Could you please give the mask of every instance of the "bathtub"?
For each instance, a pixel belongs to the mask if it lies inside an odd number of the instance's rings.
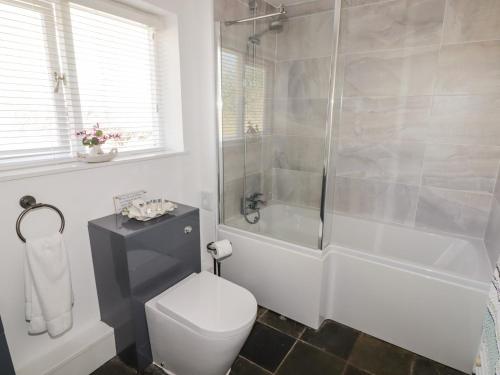
[[[311,209],[291,206],[279,203],[274,203],[261,210],[261,218],[257,224],[250,224],[240,215],[226,220],[227,225],[241,229],[250,232],[264,235],[312,248],[318,248],[318,237],[320,225],[319,209]]]
[[[338,215],[333,216],[333,243],[323,251],[315,250],[312,245],[313,234],[303,232],[308,221],[312,229],[317,211],[289,206],[275,208],[271,206],[263,210],[261,227],[248,229],[240,222],[241,226],[220,225],[218,231],[219,238],[228,238],[233,243],[234,253],[222,266],[222,276],[251,290],[261,305],[314,328],[318,327],[324,319],[332,319],[462,371],[470,373],[478,347],[485,310],[491,267],[484,246],[480,241],[424,232],[395,225],[384,224]],[[286,238],[287,225],[290,238],[297,240],[302,232],[305,239],[294,244],[278,239],[268,237],[270,228],[264,218],[278,218],[277,213],[287,213],[280,228],[279,238]]]

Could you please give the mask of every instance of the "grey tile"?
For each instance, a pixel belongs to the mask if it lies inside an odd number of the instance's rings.
[[[278,375],[302,375],[306,374],[311,375],[341,375],[345,366],[345,362],[338,358],[307,344],[298,341],[290,353],[286,358],[276,373]]]
[[[339,177],[337,177],[335,182],[334,203],[334,210],[342,214],[358,216],[369,219],[401,224],[412,225],[414,219],[417,202],[418,191],[418,187],[400,184],[394,184],[376,181]]]
[[[493,193],[500,161],[500,147],[492,146],[450,145],[440,144],[432,144],[427,146],[425,157],[423,177],[422,180],[423,185],[459,190],[463,190]]]
[[[138,374],[136,370],[127,366],[126,364],[121,361],[119,357],[115,357],[109,361],[92,373],[91,375],[136,375]]]
[[[448,0],[447,13],[445,21],[444,36],[443,38],[445,43],[452,43],[496,39],[500,39],[500,2],[497,0]]]
[[[326,125],[328,108],[328,99],[290,99],[275,99],[273,109],[274,109],[273,134],[324,137],[326,129]]]
[[[242,349],[240,355],[267,370],[271,372],[275,371],[295,342],[295,339],[272,328],[257,322],[254,327]]]
[[[370,336],[363,334],[357,341],[350,358],[350,364],[361,369],[377,375],[401,375],[410,373],[411,365],[414,355],[412,353],[393,345]]]
[[[240,215],[241,198],[243,195],[243,178],[232,180],[224,183],[224,193],[223,197],[224,209],[224,217],[225,221],[229,220]]]
[[[500,128],[497,121],[500,117],[500,95],[486,95],[484,96],[435,96],[434,99],[431,120],[431,124],[428,129],[429,133],[429,141],[433,141],[445,143],[484,145],[500,145]]]
[[[361,6],[373,4],[386,2],[388,0],[342,0],[342,8],[348,7]]]
[[[304,206],[314,208],[319,208],[321,200],[322,178],[322,174],[311,172],[290,170],[286,169],[274,168],[273,171],[274,174],[273,179],[273,199],[293,205]]]
[[[401,50],[347,55],[340,60],[344,72],[343,91],[344,96],[406,96],[429,95],[433,94],[434,83],[438,58],[438,49],[434,47],[425,47]]]
[[[424,141],[426,138],[431,106],[431,96],[417,96],[415,97],[384,97],[378,98],[372,97],[344,98],[342,102],[342,114],[340,122],[339,137],[352,141],[381,141]]]
[[[492,205],[487,227],[484,240],[485,245],[491,264],[496,264],[500,256],[500,205],[496,199],[492,199]]]
[[[500,41],[481,42],[452,45],[446,45],[441,49],[439,61],[438,78],[436,84],[435,93],[441,95],[451,94],[460,95],[483,94],[500,94]]]
[[[275,98],[305,98],[309,99],[328,98],[329,91],[330,87],[329,83],[331,58],[314,58],[316,59],[297,60],[293,61],[281,62],[277,64],[275,91]]]
[[[290,18],[284,24],[284,28],[282,32],[277,34],[277,60],[291,60],[331,56],[333,52],[333,12],[322,12],[300,17]]]
[[[267,309],[259,305],[258,308],[257,314],[257,318],[260,318],[267,310]]]
[[[315,330],[311,328],[307,328],[307,329],[302,336],[301,339],[318,348],[326,351],[346,360],[348,359],[360,332],[344,325],[330,320],[325,320],[319,329]]]
[[[150,365],[139,374],[142,375],[165,375],[166,373],[164,370],[159,367],[153,364]]]
[[[278,168],[314,172],[322,172],[324,156],[324,152],[325,142],[324,138],[312,137],[284,136],[273,136],[274,150],[273,167]]]
[[[422,187],[420,192],[416,220],[416,226],[425,229],[430,229],[474,237],[483,238],[487,225],[491,203],[491,196],[487,194],[448,190],[434,188]]]
[[[341,16],[341,52],[352,52],[371,51],[383,49],[390,49],[436,45],[440,44],[445,5],[445,0],[413,0],[401,1],[397,0],[385,2],[371,6],[343,8]]]
[[[241,141],[223,142],[222,150],[224,163],[223,167],[224,171],[224,180],[225,182],[239,178],[243,178],[244,162],[244,145],[242,139]]]
[[[344,375],[371,375],[371,374],[355,367],[348,365],[345,370]]]
[[[251,35],[252,29],[250,24],[244,24],[232,26],[225,26],[222,22],[221,27],[221,43],[222,47],[229,50],[236,51],[242,54],[246,53],[248,42],[248,37]],[[232,17],[238,17],[229,15],[224,18],[227,19],[238,19]]]
[[[417,356],[413,368],[412,375],[465,375],[465,373],[454,369],[433,361],[429,359]]]
[[[259,317],[259,321],[280,331],[290,336],[297,338],[302,334],[305,329],[305,326],[291,319],[287,318],[272,311],[267,310]]]
[[[249,361],[243,357],[239,356],[234,363],[231,368],[229,375],[271,375],[271,372],[264,369]]]
[[[417,185],[420,183],[425,147],[425,143],[411,143],[407,142],[401,143],[348,143],[340,140],[335,159],[337,176],[379,180],[381,181],[402,183],[410,185]]]
[[[295,2],[287,6],[287,15],[289,18],[294,17],[333,10],[335,5],[335,0],[311,0],[313,1],[302,2]],[[277,0],[274,1],[279,5],[283,1]]]

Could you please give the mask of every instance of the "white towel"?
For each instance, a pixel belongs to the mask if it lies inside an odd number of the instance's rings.
[[[70,271],[68,259],[61,234],[57,233],[53,235],[37,239],[27,239],[26,246],[25,281],[26,307],[26,319],[29,323],[28,330],[30,334],[37,334],[47,331],[51,337],[59,336],[71,328],[72,324],[72,301],[73,301]]]

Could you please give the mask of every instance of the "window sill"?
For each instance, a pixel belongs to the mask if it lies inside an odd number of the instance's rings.
[[[0,171],[0,182],[50,175],[73,172],[83,170],[109,167],[119,165],[173,157],[187,154],[187,151],[161,151],[163,152],[150,153],[131,155],[119,156],[111,161],[99,163],[87,163],[79,161],[75,161],[56,164],[32,167],[21,168],[14,170]]]

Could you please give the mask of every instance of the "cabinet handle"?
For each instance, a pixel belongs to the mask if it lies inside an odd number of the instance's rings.
[[[185,227],[184,230],[184,234],[189,234],[191,233],[193,228],[191,228],[193,227],[189,225]]]

